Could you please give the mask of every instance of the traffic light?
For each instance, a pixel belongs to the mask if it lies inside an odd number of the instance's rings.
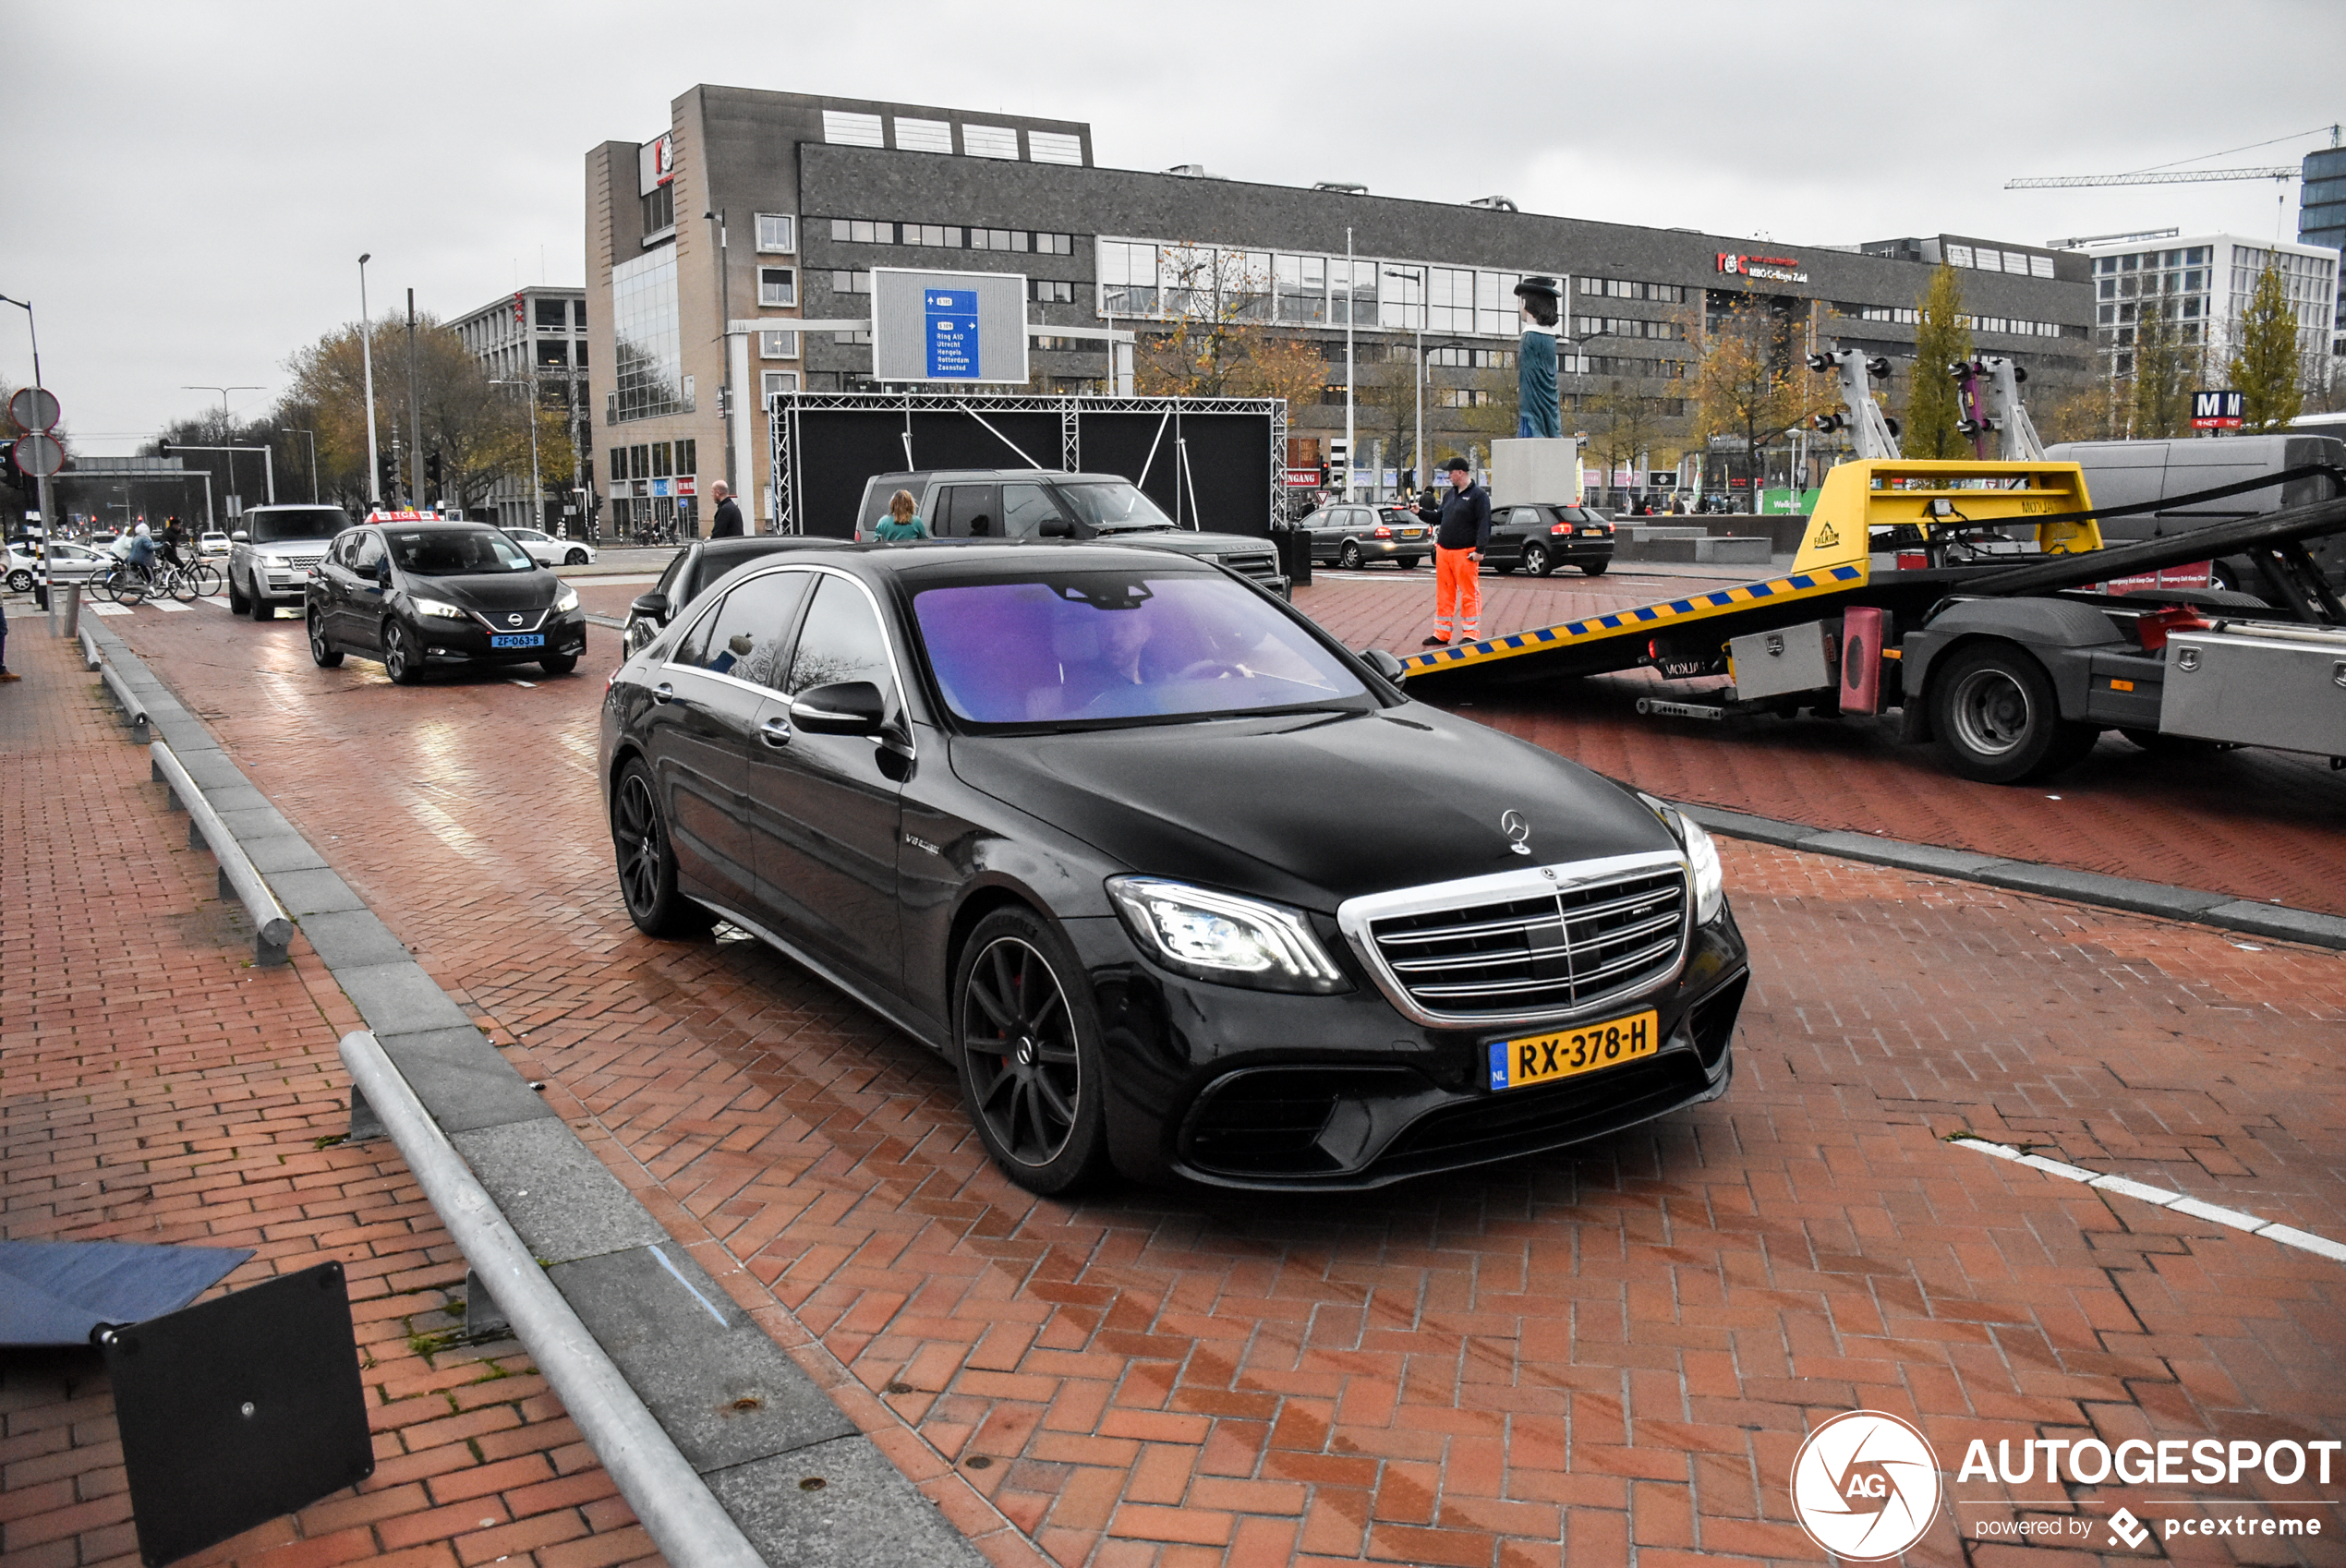
[[[172,455],[172,443],[167,439],[158,441],[158,454],[163,457],[167,458]]]
[[[1324,488],[1329,487],[1331,476],[1331,466],[1327,462],[1324,461],[1318,464],[1318,486]]]
[[[441,455],[437,450],[428,453],[425,466],[427,481],[433,487],[439,486],[441,480]]]
[[[0,442],[0,483],[4,483],[10,488],[21,489],[24,486],[24,476],[15,462],[13,442]]]
[[[398,463],[394,452],[385,452],[379,455],[379,473],[381,488],[386,493],[395,493],[398,484]]]

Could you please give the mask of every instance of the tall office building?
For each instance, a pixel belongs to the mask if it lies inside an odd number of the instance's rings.
[[[2308,154],[2302,163],[2299,243],[2346,256],[2346,146],[2335,145]],[[2333,320],[2333,332],[2329,351],[2332,356],[2346,356],[2346,292],[2341,292]]]
[[[491,301],[450,323],[464,347],[516,398],[535,392],[545,408],[562,410],[575,449],[574,463],[541,465],[538,505],[532,507],[528,475],[524,471],[501,481],[486,500],[500,526],[536,526],[558,533],[584,534],[593,503],[581,492],[593,490],[593,425],[587,418],[587,350],[585,289],[535,284]]]
[[[2156,304],[2187,346],[2203,346],[2220,356],[2236,349],[2242,322],[2264,270],[2278,264],[2286,296],[2298,321],[2300,353],[2309,357],[2328,354],[2336,318],[2340,253],[2312,245],[2262,242],[2244,236],[2219,234],[2125,241],[2085,247],[2093,269],[2097,346],[2108,375],[2131,376],[2137,329],[2146,308]]]

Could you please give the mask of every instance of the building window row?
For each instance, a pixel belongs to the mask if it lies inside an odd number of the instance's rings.
[[[683,440],[612,447],[609,449],[611,479],[620,481],[697,474],[696,440]]]
[[[1685,304],[1690,292],[1686,286],[1624,279],[1580,276],[1574,279],[1574,287],[1583,298],[1603,297],[1651,301],[1668,304]]]
[[[1560,373],[1639,378],[1652,380],[1680,380],[1687,374],[1688,362],[1682,359],[1598,355],[1567,355],[1559,356]]]
[[[1064,233],[918,223],[835,218],[829,220],[830,237],[837,242],[1072,255],[1075,235]]]
[[[2182,266],[2206,266],[2210,259],[2211,247],[2198,247],[2122,255],[2107,255],[2097,259],[2096,271],[2100,276]]]
[[[1453,345],[1426,350],[1425,363],[1430,368],[1492,369],[1514,368],[1517,364],[1516,351],[1478,348]]]
[[[1944,249],[1945,261],[1953,266],[2047,279],[2056,277],[2051,257],[2032,255],[2026,252],[1949,243]]]
[[[1069,304],[1074,301],[1075,284],[1070,281],[1039,278],[1029,278],[1030,299],[1037,303],[1047,304]]]
[[[662,183],[640,198],[642,226],[647,239],[672,230],[674,226],[673,186],[670,183]]]
[[[826,110],[823,115],[826,141],[834,144],[878,148],[889,145],[881,115]],[[894,143],[898,150],[946,154],[953,153],[953,128],[950,121],[901,115],[893,117]],[[967,156],[1010,161],[1020,160],[1020,134],[1016,127],[963,123],[961,127],[961,152]],[[1081,165],[1082,159],[1081,137],[1073,134],[1031,130],[1026,135],[1030,161]]]
[[[1101,313],[1106,316],[1168,319],[1197,316],[1320,326],[1354,325],[1390,330],[1514,335],[1519,318],[1513,289],[1523,274],[1407,261],[1311,255],[1102,237],[1096,245]]]
[[[1590,316],[1572,317],[1574,333],[1582,337],[1602,335],[1675,340],[1684,338],[1684,330],[1679,322],[1665,320],[1630,319]]]

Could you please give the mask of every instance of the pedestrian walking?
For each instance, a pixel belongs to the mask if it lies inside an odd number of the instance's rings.
[[[0,682],[18,681],[22,678],[6,668],[6,654],[7,625],[5,607],[0,607]]]
[[[744,537],[744,531],[741,512],[732,494],[730,487],[720,479],[714,484],[712,491],[716,501],[709,535],[711,538]]]
[[[915,508],[913,498],[908,490],[899,488],[890,499],[887,516],[874,526],[874,536],[882,542],[899,542],[930,538],[930,534]]]
[[[1491,515],[1487,490],[1472,483],[1470,467],[1463,458],[1452,458],[1445,467],[1452,491],[1442,504],[1435,543],[1437,611],[1435,633],[1423,639],[1423,646],[1446,646],[1454,640],[1469,643],[1479,639],[1481,600],[1479,573],[1482,553],[1489,544]]]

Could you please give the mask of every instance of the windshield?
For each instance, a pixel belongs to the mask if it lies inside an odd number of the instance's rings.
[[[348,516],[338,508],[316,507],[252,512],[246,518],[250,540],[256,544],[287,540],[331,539],[350,525]]]
[[[1178,525],[1136,487],[1125,481],[1062,481],[1057,488],[1079,520],[1092,528],[1105,532],[1143,528],[1172,528]]]
[[[947,704],[962,719],[988,725],[1089,725],[1213,716],[1276,708],[1374,703],[1356,676],[1300,626],[1239,583],[1200,574],[1138,576],[1114,572],[1078,572],[1036,576],[1029,580],[927,588],[914,596],[915,618]]]
[[[447,576],[536,570],[536,562],[515,543],[501,532],[485,527],[466,530],[385,531],[393,560],[403,572],[422,576]]]

